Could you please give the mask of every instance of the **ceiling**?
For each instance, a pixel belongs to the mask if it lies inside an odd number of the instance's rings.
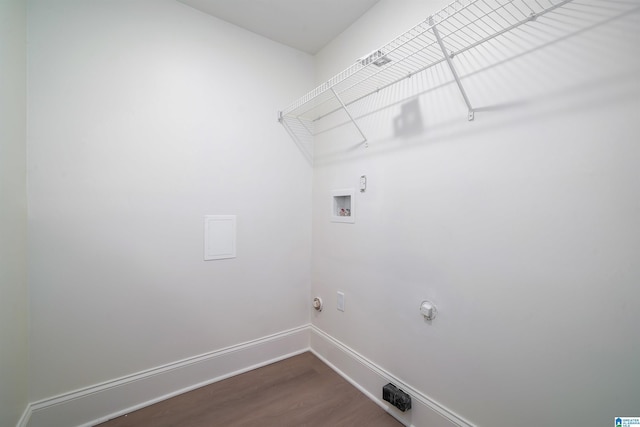
[[[177,0],[201,11],[273,40],[303,51],[314,54],[327,44],[348,27],[379,0]]]

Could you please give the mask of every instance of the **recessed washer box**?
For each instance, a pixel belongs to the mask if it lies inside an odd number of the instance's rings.
[[[355,223],[355,189],[340,189],[331,191],[331,222]]]

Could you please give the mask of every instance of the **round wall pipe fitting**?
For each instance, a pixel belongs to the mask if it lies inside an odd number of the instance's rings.
[[[315,310],[319,312],[322,311],[323,306],[322,299],[319,297],[315,297],[313,300],[312,305]]]

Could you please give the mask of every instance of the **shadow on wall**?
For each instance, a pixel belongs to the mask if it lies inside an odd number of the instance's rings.
[[[408,137],[421,134],[424,130],[424,126],[419,101],[417,98],[401,105],[401,113],[393,121],[394,137]]]
[[[600,28],[618,26],[622,18],[640,12],[640,6],[634,2],[574,0],[569,3],[519,27],[498,36],[474,48],[452,56],[452,61],[470,100],[474,112],[486,114],[516,108],[573,92],[579,88],[611,85],[612,75],[601,76],[601,81],[594,80],[594,76],[581,76],[575,69],[598,67],[603,59],[598,53],[606,50],[610,57],[607,61],[615,61],[620,53],[620,34],[625,34],[625,26],[633,26],[632,19],[614,31],[594,31]],[[466,128],[459,126],[467,120],[468,111],[450,70],[443,60],[433,66],[351,103],[346,107],[374,146],[399,139],[415,139],[428,134],[432,138],[434,130],[447,128],[464,133]],[[315,164],[330,163],[345,154],[358,155],[358,136],[349,130],[355,124],[341,111],[336,111],[318,120],[296,123],[297,127],[305,131],[310,139],[305,145],[321,144],[328,140],[342,144],[332,153],[323,152],[315,157]],[[292,138],[300,144],[291,131]],[[628,32],[634,35],[632,27]]]

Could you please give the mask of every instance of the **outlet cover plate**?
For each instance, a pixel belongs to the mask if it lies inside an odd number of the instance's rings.
[[[345,310],[345,305],[344,296],[345,296],[343,292],[339,291],[337,293],[337,309],[340,311],[344,312]]]

